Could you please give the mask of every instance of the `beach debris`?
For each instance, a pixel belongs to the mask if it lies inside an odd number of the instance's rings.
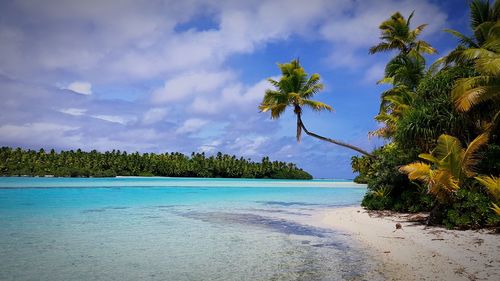
[[[385,251],[382,253],[391,253],[391,251]]]
[[[394,232],[398,230],[402,230],[403,232],[402,225],[400,223],[396,223],[395,226],[396,229],[392,232]]]
[[[474,239],[473,243],[479,246],[481,246],[481,245],[484,241],[483,239],[477,238],[475,239]]]

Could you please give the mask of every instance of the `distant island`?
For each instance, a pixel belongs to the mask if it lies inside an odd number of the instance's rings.
[[[95,150],[88,152],[80,150],[82,149],[57,152],[53,149],[47,152],[43,149],[37,150],[26,150],[19,148],[1,147],[0,152],[0,176],[44,176],[67,177],[104,177],[127,176],[149,176],[223,178],[261,178],[284,179],[312,179],[312,176],[292,163],[277,161],[270,161],[268,157],[263,157],[261,162],[254,162],[249,159],[232,155],[223,154],[219,152],[214,156],[207,157],[204,153],[192,153],[190,157],[180,153],[164,153],[160,154],[150,153],[141,154],[137,152],[129,153],[119,150],[107,151],[103,153]]]

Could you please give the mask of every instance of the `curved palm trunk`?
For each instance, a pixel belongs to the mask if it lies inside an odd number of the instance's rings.
[[[308,135],[324,141],[328,142],[357,151],[358,152],[371,158],[375,158],[376,157],[372,154],[358,147],[342,142],[336,140],[321,136],[307,130],[307,129],[304,125],[301,119],[301,114],[297,112],[297,127],[298,125],[297,131],[299,131],[299,127]]]

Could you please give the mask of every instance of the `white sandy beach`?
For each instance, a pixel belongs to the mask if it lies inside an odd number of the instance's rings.
[[[477,231],[467,231],[449,230],[437,227],[429,227],[413,221],[417,219],[422,219],[422,215],[386,214],[381,218],[380,213],[368,212],[360,207],[348,207],[346,208],[331,209],[313,216],[315,224],[336,229],[351,234],[353,238],[366,245],[372,249],[375,257],[381,257],[377,262],[377,269],[389,280],[500,280],[500,235],[485,230]],[[399,222],[403,228],[397,231],[395,226]]]

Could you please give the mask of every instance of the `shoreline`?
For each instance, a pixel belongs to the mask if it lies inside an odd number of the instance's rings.
[[[375,258],[376,270],[371,274],[382,274],[389,280],[500,280],[500,236],[487,230],[450,230],[440,227],[430,227],[418,222],[425,218],[426,214],[404,214],[384,212],[369,212],[360,207],[343,207],[323,210],[312,215],[312,223],[319,226],[334,229],[345,233],[370,250]],[[402,224],[402,229],[396,230],[396,223]]]

